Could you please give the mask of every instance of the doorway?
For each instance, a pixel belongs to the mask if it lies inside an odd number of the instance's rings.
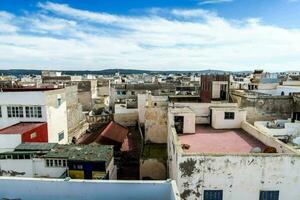
[[[178,134],[182,134],[183,132],[184,121],[184,117],[182,116],[175,116],[174,118],[174,122],[176,131]]]

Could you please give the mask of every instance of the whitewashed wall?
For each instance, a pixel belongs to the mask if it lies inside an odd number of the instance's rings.
[[[300,182],[299,172],[300,166],[300,156],[282,155],[266,155],[262,156],[248,155],[244,156],[234,155],[224,155],[220,156],[206,155],[196,155],[194,156],[187,156],[179,157],[178,185],[182,199],[202,199],[203,193],[205,189],[218,190],[223,190],[223,199],[238,200],[250,200],[259,199],[259,192],[262,190],[279,190],[279,199],[300,199],[300,192],[299,188]]]
[[[0,129],[13,125],[20,122],[20,121],[39,122],[43,122],[47,121],[46,115],[45,102],[45,95],[44,93],[39,91],[31,92],[27,91],[29,92],[0,92],[0,103],[2,111],[2,118],[0,118]],[[25,112],[25,108],[24,111],[24,117],[22,118],[8,118],[7,113],[7,106],[11,105],[25,106],[38,105],[42,107],[42,118],[26,118]]]
[[[194,112],[196,117],[195,122],[197,124],[210,124],[210,107],[233,107],[238,105],[235,103],[175,103],[174,106],[186,106],[188,107]]]
[[[59,93],[55,94],[56,90],[52,92],[47,94],[46,105],[47,103],[47,108],[46,113],[47,111],[48,135],[48,142],[55,143],[65,144],[68,143],[68,131],[67,106],[64,93],[60,94]],[[64,139],[60,141],[58,139],[58,133],[62,132],[63,130],[64,134]],[[62,99],[62,102],[60,106],[57,105],[57,99],[58,97]]]
[[[11,151],[15,149],[15,147],[22,143],[22,141],[21,134],[0,134],[0,152]]]
[[[211,126],[215,129],[226,129],[241,128],[241,123],[246,120],[246,113],[248,113],[244,110],[241,110],[237,108],[215,108],[217,109],[212,108],[212,119]],[[234,112],[234,119],[225,119],[225,112]]]
[[[36,159],[19,159],[21,160],[15,159],[6,159],[0,160],[0,168],[1,170],[10,171],[17,173],[16,177],[17,176],[28,177],[43,177],[58,178],[66,171],[66,167],[46,167],[46,164],[44,159],[34,158]]]
[[[279,199],[300,199],[300,190],[298,189],[300,185],[300,176],[299,172],[300,166],[300,155],[288,150],[284,145],[262,134],[262,135],[252,126],[247,123],[243,123],[243,127],[251,132],[251,134],[257,138],[261,138],[268,145],[272,145],[279,149],[280,152],[289,152],[289,154],[202,154],[201,152],[190,154],[184,153],[178,140],[175,129],[168,123],[168,162],[170,178],[176,180],[182,200],[186,200],[203,199],[204,190],[223,190],[223,199],[238,200],[250,200],[259,199],[259,192],[262,190],[279,190]],[[170,113],[168,122],[173,116]],[[279,144],[276,147],[275,143]]]

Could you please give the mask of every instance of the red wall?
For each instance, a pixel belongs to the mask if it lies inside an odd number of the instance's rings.
[[[47,143],[48,141],[48,136],[47,123],[45,123],[43,124],[38,127],[26,132],[22,134],[22,142],[43,142]],[[31,139],[31,133],[34,133],[32,132],[36,132],[36,137]]]

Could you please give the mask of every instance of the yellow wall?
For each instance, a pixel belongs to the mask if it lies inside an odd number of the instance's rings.
[[[106,174],[106,172],[97,171],[93,171],[92,174],[92,179],[102,179],[102,176],[103,178]]]
[[[69,176],[74,179],[84,179],[84,171],[82,170],[69,170]]]

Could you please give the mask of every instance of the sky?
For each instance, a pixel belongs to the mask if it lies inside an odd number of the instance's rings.
[[[210,69],[236,71],[263,69],[270,72],[292,70],[300,70],[300,0],[75,0],[59,0],[47,1],[25,0],[0,0],[0,69],[44,69],[67,70],[98,70],[116,68],[159,70],[203,70]]]

